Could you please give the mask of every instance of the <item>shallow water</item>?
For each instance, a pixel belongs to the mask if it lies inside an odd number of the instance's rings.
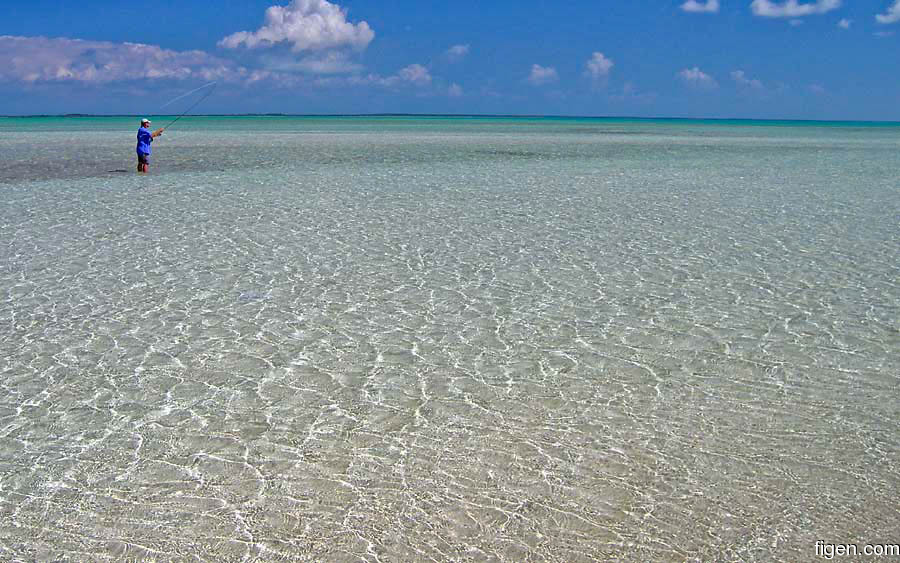
[[[134,130],[116,120],[79,121],[77,144],[69,125],[0,121],[0,483],[0,558],[31,560],[497,560],[814,560],[816,542],[896,543],[900,486],[900,128],[573,120],[311,119],[189,120],[155,143],[150,176],[107,171],[133,168]]]

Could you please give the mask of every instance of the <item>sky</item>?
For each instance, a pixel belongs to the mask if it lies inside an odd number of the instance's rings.
[[[0,115],[86,113],[126,115],[176,113],[194,101],[194,96],[170,100],[214,80],[217,89],[193,113],[280,113],[307,114],[427,113],[857,120],[900,121],[900,0],[497,0],[430,2],[415,0],[160,0],[145,3],[100,0],[10,0],[0,3]]]

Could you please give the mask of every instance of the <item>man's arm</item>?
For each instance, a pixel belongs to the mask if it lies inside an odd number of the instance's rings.
[[[164,128],[159,128],[159,129],[155,131],[151,134],[152,138],[158,137],[159,136],[163,134]]]

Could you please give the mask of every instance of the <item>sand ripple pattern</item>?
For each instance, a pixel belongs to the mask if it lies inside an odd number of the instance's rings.
[[[185,133],[156,149],[157,172],[149,177],[76,175],[0,183],[0,560],[379,561],[805,560],[813,558],[815,541],[896,542],[900,503],[900,262],[900,133],[777,131],[709,126],[695,131],[656,129],[633,135],[580,128],[563,132],[529,125],[500,134],[487,127],[447,132],[432,122],[418,131],[282,131]],[[48,144],[65,142],[46,132],[17,132],[0,141],[38,164]],[[196,162],[211,145],[221,145],[220,161]],[[85,161],[107,158],[87,144]]]

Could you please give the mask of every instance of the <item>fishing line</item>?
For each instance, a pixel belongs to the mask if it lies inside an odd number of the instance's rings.
[[[163,106],[168,105],[179,99],[183,98],[200,90],[208,86],[212,85],[212,88],[203,96],[186,110],[175,118],[175,119],[163,127],[163,129],[167,129],[183,117],[194,108],[210,96],[215,90],[217,82],[211,82],[178,97],[172,100]]]
[[[215,81],[203,85],[179,96],[167,102],[160,107],[160,109],[164,108],[171,104],[200,90],[209,86],[218,83]]]

